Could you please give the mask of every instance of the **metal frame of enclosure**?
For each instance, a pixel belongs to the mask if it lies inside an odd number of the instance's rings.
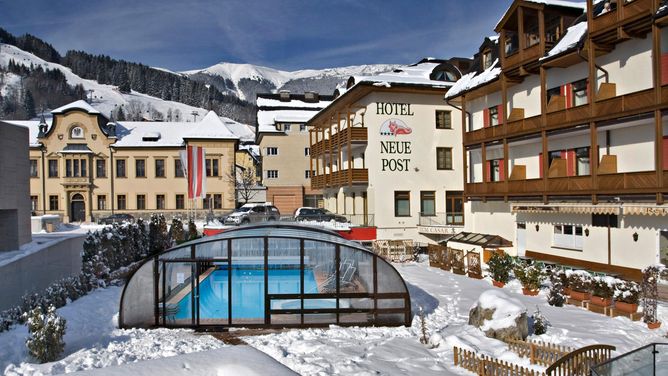
[[[214,236],[191,241],[148,258],[130,275],[122,293],[119,314],[120,328],[141,327],[164,327],[210,329],[233,327],[319,327],[334,324],[344,326],[366,326],[377,325],[390,326],[411,325],[410,297],[406,284],[395,268],[388,262],[359,244],[340,237],[337,233],[323,229],[293,224],[273,223],[235,228]]]

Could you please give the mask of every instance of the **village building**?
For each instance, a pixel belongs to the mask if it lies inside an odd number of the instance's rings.
[[[447,104],[443,99],[444,94],[460,78],[470,61],[463,59],[454,60],[424,59],[418,63],[376,76],[350,77],[345,87],[338,88],[333,102],[308,121],[311,150],[312,188],[323,190],[325,207],[331,211],[348,216],[354,225],[376,227],[376,239],[410,239],[422,243],[433,242],[455,232],[464,225],[461,120],[458,109]]]
[[[257,94],[256,104],[258,108],[257,115],[257,145],[259,145],[261,158],[262,184],[266,187],[266,200],[278,208],[282,215],[292,215],[298,207],[319,207],[323,205],[322,191],[311,187],[312,170],[310,166],[310,152],[309,135],[307,123],[318,111],[330,104],[333,96],[323,95],[313,92],[307,92],[303,94],[294,94],[287,91],[282,91],[276,94]]]
[[[668,123],[666,117],[668,106],[668,29],[668,18],[655,0],[574,3],[559,1],[529,1],[515,0],[496,26],[497,37],[486,39],[476,57],[475,71],[463,77],[446,95],[446,100],[462,107],[464,194],[467,198],[465,231],[498,235],[512,242],[512,250],[520,256],[621,275],[638,279],[642,268],[652,264],[668,262],[668,207],[664,202],[668,187]]]
[[[41,121],[10,121],[17,124],[28,126],[30,130],[30,166],[30,201],[35,214],[53,214],[61,216],[64,222],[92,222],[114,213],[127,213],[140,218],[158,212],[169,215],[185,215],[189,209],[210,209],[219,214],[235,208],[235,182],[230,177],[235,165],[235,156],[239,139],[214,112],[209,112],[200,122],[141,122],[113,121],[85,101],[77,101],[51,111],[53,117],[49,124],[43,117]],[[179,153],[189,146],[205,147],[205,160],[202,167],[206,176],[206,198],[189,202],[187,184]]]

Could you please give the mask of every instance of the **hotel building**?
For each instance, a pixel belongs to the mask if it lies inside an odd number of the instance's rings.
[[[641,269],[651,264],[668,262],[668,207],[663,203],[668,189],[668,123],[666,116],[668,93],[668,18],[657,0],[573,3],[552,1],[525,1],[515,0],[496,26],[497,37],[485,40],[476,58],[476,71],[463,77],[446,95],[446,100],[462,107],[464,186],[467,231],[496,234],[512,241],[517,255],[638,278]]]
[[[30,196],[33,212],[40,214],[58,214],[67,222],[90,222],[113,213],[129,213],[140,217],[156,212],[167,214],[183,214],[195,204],[198,209],[211,209],[221,213],[235,208],[235,185],[228,173],[234,170],[238,139],[215,113],[209,112],[200,122],[119,122],[111,121],[85,101],[78,101],[53,110],[51,125],[44,121],[10,121],[30,128]],[[187,197],[187,181],[182,170],[179,152],[192,145],[205,147],[205,160],[207,198],[191,204]]]
[[[444,93],[461,77],[460,67],[467,70],[470,59],[448,60],[425,59],[416,64],[375,76],[350,77],[345,87],[337,89],[334,101],[308,121],[311,152],[312,188],[323,191],[325,206],[330,211],[349,216],[355,225],[376,226],[378,239],[412,239],[419,242],[431,242],[464,226],[463,201],[461,118],[458,110],[443,100]]]

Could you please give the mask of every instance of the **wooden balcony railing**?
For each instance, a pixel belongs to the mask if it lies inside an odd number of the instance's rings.
[[[548,178],[546,184],[544,179],[531,179],[503,182],[467,183],[465,189],[465,195],[470,196],[492,197],[497,196],[538,196],[542,195],[557,196],[565,196],[577,194],[585,195],[594,194],[611,194],[618,195],[623,194],[656,193],[665,191],[668,186],[668,171],[663,171],[664,178],[663,187],[658,187],[657,175],[655,171],[646,171],[642,172],[635,172],[598,175],[598,184],[595,188],[592,176],[577,176]]]
[[[315,143],[311,147],[311,155],[317,156],[328,153],[331,145],[331,147],[337,150],[346,145],[350,142],[355,143],[362,143],[368,141],[368,129],[365,127],[348,127],[336,133],[331,136],[331,144],[329,140],[321,140]]]
[[[368,169],[344,169],[346,170],[334,171],[335,172],[319,175],[311,176],[311,185],[313,189],[321,189],[330,187],[340,187],[348,185],[361,184],[368,184]]]
[[[546,126],[548,129],[561,128],[566,124],[572,125],[579,123],[587,122],[590,117],[590,108],[587,104],[561,110],[547,113],[546,118]]]
[[[534,45],[520,50],[509,56],[505,56],[505,59],[503,63],[503,70],[538,60],[543,54],[542,53],[540,44],[536,44]]]
[[[605,116],[615,117],[627,112],[632,112],[651,107],[654,103],[654,90],[651,89],[614,97],[596,102],[594,108],[594,117],[607,117]],[[668,92],[664,91],[666,94],[668,97]]]
[[[594,15],[591,26],[591,34],[602,34],[611,31],[620,26],[624,26],[628,23],[644,17],[650,18],[656,11],[653,6],[653,0],[621,0],[617,2],[617,8],[604,14]]]

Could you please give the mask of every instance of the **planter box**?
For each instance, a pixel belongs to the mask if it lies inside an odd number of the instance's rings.
[[[615,301],[615,306],[616,310],[623,312],[633,314],[631,313],[636,313],[638,308],[638,304],[632,304],[619,301],[617,301],[616,303]]]
[[[522,289],[524,295],[530,296],[534,296],[538,295],[539,291],[540,290],[533,290],[525,288]]]
[[[574,299],[576,300],[583,301],[587,301],[591,299],[591,294],[588,292],[582,292],[574,290],[571,290],[569,296]]]
[[[600,307],[608,307],[612,305],[612,299],[610,298],[605,298],[597,296],[592,296],[590,302],[590,303]]]
[[[563,294],[566,296],[570,296],[571,294],[571,289],[568,287],[564,287],[563,290]]]
[[[500,288],[502,288],[506,285],[505,284],[504,282],[499,282],[495,280],[492,280],[493,284],[493,286]]]
[[[651,329],[657,329],[661,326],[661,322],[659,321],[651,323],[647,323],[648,328]]]

